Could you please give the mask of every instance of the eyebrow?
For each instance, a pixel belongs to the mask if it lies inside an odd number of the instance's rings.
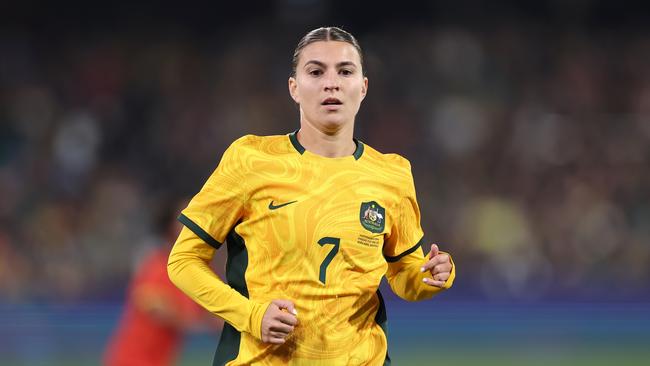
[[[336,67],[340,68],[341,67],[348,66],[352,66],[357,67],[357,66],[354,62],[350,61],[343,61],[336,64]],[[326,64],[320,61],[316,60],[310,60],[305,63],[305,67],[309,65],[310,64],[314,64],[321,67],[326,67]]]

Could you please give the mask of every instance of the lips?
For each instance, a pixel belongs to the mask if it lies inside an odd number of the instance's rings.
[[[339,99],[331,97],[329,97],[322,101],[321,105],[341,105],[342,103]]]

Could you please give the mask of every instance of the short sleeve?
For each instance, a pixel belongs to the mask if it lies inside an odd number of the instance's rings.
[[[396,212],[395,219],[391,220],[392,224],[390,234],[386,239],[384,247],[384,256],[388,262],[395,262],[399,260],[403,257],[417,250],[421,246],[424,234],[420,224],[420,212],[416,197],[415,187],[409,163],[407,167],[408,174],[404,174],[409,178],[402,184],[402,194],[396,206]]]
[[[246,173],[244,170],[242,141],[245,137],[237,140],[225,151],[219,164],[198,193],[193,197],[188,206],[184,209],[179,217],[180,222],[211,246],[219,248],[230,231],[242,217],[248,193],[245,182]]]

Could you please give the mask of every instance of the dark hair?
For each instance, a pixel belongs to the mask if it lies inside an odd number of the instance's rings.
[[[363,60],[363,54],[360,46],[355,37],[347,31],[337,27],[321,27],[308,32],[299,42],[294,52],[292,62],[292,76],[295,76],[299,57],[302,50],[309,44],[319,41],[339,41],[348,43],[355,47],[359,55],[363,75],[365,75],[365,68]]]

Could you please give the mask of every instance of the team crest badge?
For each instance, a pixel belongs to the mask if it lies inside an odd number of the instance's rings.
[[[369,202],[362,202],[360,209],[360,221],[363,227],[369,231],[375,233],[380,233],[384,230],[385,224],[385,209],[378,204],[374,200]]]

